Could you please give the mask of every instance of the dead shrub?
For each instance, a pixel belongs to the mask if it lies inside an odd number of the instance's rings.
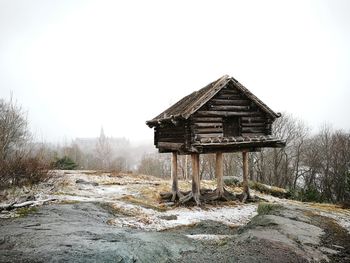
[[[30,185],[38,183],[47,179],[50,177],[49,169],[51,168],[43,159],[40,155],[31,156],[29,155],[16,155],[6,160],[0,160],[0,169],[1,173],[0,180],[0,188],[2,189],[6,188],[10,186],[17,186]]]

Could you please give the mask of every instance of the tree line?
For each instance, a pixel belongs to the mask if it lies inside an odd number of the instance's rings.
[[[342,130],[337,130],[326,124],[321,127],[317,133],[311,133],[311,129],[305,122],[286,113],[276,120],[273,125],[273,135],[286,141],[286,148],[263,148],[259,151],[249,153],[250,179],[262,183],[287,189],[293,198],[305,201],[337,202],[350,202],[350,133]],[[170,155],[163,154],[160,159],[159,154],[144,156],[139,166],[139,172],[164,177],[170,177]],[[224,153],[224,176],[242,177],[242,161],[240,153]],[[215,179],[215,154],[202,154],[200,161],[200,175],[202,179]],[[189,179],[191,172],[191,165],[188,161],[189,156],[179,156],[178,161],[180,178]]]
[[[286,147],[281,149],[264,149],[260,152],[252,153],[253,168],[251,172],[252,178],[257,181],[276,186],[289,189],[296,198],[308,201],[344,202],[350,200],[350,133],[342,130],[336,130],[325,123],[316,134],[310,134],[310,128],[301,120],[296,118],[289,114],[284,114],[281,118],[277,119],[273,128],[274,133],[277,137],[286,139]]]
[[[47,178],[49,169],[90,169],[124,171],[133,171],[165,178],[170,177],[170,155],[156,153],[152,145],[144,147],[131,147],[127,141],[122,143],[105,136],[103,132],[87,147],[80,145],[77,141],[61,146],[35,142],[29,130],[26,113],[11,97],[9,101],[0,98],[0,188],[29,183],[35,183]],[[249,153],[250,175],[251,180],[287,189],[294,198],[307,201],[344,202],[350,201],[350,135],[348,131],[334,129],[329,125],[323,125],[317,133],[311,133],[311,129],[306,123],[290,114],[284,114],[273,123],[273,134],[277,137],[286,140],[286,148],[263,148],[259,151]],[[224,158],[224,176],[230,176],[241,177],[242,167],[241,153],[225,153]],[[200,161],[200,175],[202,179],[215,179],[215,154],[202,154]],[[189,156],[180,156],[178,161],[180,178],[190,179],[191,173],[191,165]]]

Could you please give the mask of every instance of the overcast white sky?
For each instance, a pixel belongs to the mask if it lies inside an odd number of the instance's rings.
[[[152,130],[145,125],[145,121],[152,118],[184,96],[202,87],[225,74],[233,76],[267,104],[276,112],[287,111],[303,119],[316,129],[325,122],[332,123],[335,128],[350,129],[350,1],[331,0],[327,1],[202,1],[151,1],[99,1],[0,0],[0,97],[8,98],[12,90],[15,99],[27,110],[32,129],[38,137],[51,141],[67,138],[98,136],[102,124],[107,135],[116,137],[125,136],[134,141],[153,140]]]

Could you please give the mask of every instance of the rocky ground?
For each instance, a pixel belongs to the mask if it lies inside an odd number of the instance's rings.
[[[98,173],[93,171],[56,171],[54,177],[48,182],[31,188],[11,189],[1,193],[2,202],[0,208],[14,202],[21,203],[34,200],[31,207],[20,208],[9,211],[2,209],[0,223],[0,262],[206,262],[210,261],[231,262],[350,262],[350,211],[336,206],[296,202],[255,193],[269,202],[246,204],[235,202],[207,205],[203,207],[175,207],[170,204],[160,204],[157,198],[159,192],[170,190],[169,182],[143,175]],[[203,181],[202,187],[215,188],[215,182]],[[190,182],[181,181],[180,185],[181,189],[190,189]],[[228,187],[230,191],[240,192],[239,188]],[[52,200],[43,205],[39,200]]]

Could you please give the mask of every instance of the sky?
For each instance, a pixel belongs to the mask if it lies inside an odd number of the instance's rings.
[[[315,130],[325,123],[330,123],[335,128],[350,130],[350,6],[350,1],[331,0],[256,1],[198,1],[130,0],[126,1],[32,0],[0,0],[0,98],[8,99],[11,95],[27,111],[31,129],[37,138],[52,142],[80,137],[95,137],[99,135],[102,125],[107,136],[128,138],[132,141],[153,141],[153,131],[145,125],[145,121],[151,119],[186,95],[227,74],[238,80],[276,112],[287,112],[303,120]]]

